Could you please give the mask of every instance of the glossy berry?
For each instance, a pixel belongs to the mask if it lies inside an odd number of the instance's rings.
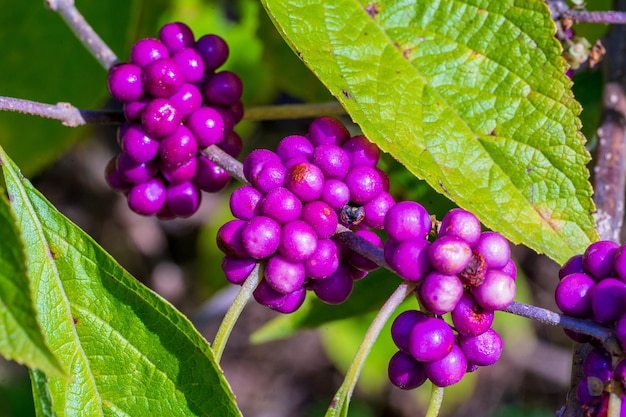
[[[173,133],[178,127],[182,120],[182,115],[174,105],[168,100],[164,98],[156,98],[147,104],[143,111],[141,120],[146,133],[156,138],[161,138]]]
[[[626,304],[626,283],[620,279],[614,278],[605,278],[594,285],[592,289],[590,298],[593,320],[599,323],[604,323],[619,319],[624,313],[624,307]]]
[[[428,318],[428,316],[420,311],[414,310],[406,310],[398,315],[394,320],[391,327],[391,333],[392,339],[397,347],[402,351],[406,353],[410,353],[410,334],[415,324]]]
[[[473,296],[469,292],[465,292],[454,308],[451,313],[451,318],[455,329],[460,335],[471,336],[477,336],[488,330],[492,325],[494,318],[494,312],[491,310],[486,310],[477,303]]]
[[[185,82],[185,77],[175,61],[169,58],[164,58],[152,62],[143,68],[143,77],[146,90],[154,97],[161,97],[165,98],[169,97],[178,91]]]
[[[227,59],[229,54],[229,49],[227,44],[224,39],[216,35],[211,34],[200,37],[196,42],[195,48],[202,57],[206,71],[211,71],[216,69],[223,65]]]
[[[388,192],[382,191],[375,197],[364,205],[364,221],[367,226],[376,229],[383,229],[384,223],[384,219],[389,209],[395,205],[395,200]]]
[[[611,276],[613,269],[613,260],[619,248],[619,244],[612,241],[599,241],[591,244],[586,250],[582,258],[582,265],[585,271],[592,276],[599,279]]]
[[[177,129],[171,134],[161,139],[159,146],[159,154],[162,162],[170,166],[179,166],[189,162],[191,159],[195,158],[198,150],[198,142],[189,129],[183,125],[179,125]]]
[[[496,232],[483,232],[473,249],[482,255],[486,263],[488,268],[497,269],[503,268],[506,265],[510,258],[510,247],[508,241],[503,236]]]
[[[282,139],[278,144],[276,149],[276,153],[282,161],[286,161],[295,157],[303,156],[308,161],[310,161],[314,152],[315,148],[305,136],[297,135],[290,135]]]
[[[414,238],[425,238],[431,230],[431,222],[430,217],[425,208],[418,203],[410,201],[403,201],[398,203],[388,211],[384,221],[384,228],[391,239],[398,241]]]
[[[380,155],[380,150],[376,145],[372,143],[364,136],[360,135],[361,136],[355,136],[346,141],[342,147],[348,155],[351,167],[364,166],[374,167],[378,162]]]
[[[202,195],[198,186],[193,181],[186,181],[176,184],[171,184],[167,187],[166,200],[167,206],[172,214],[178,217],[188,217],[196,213],[200,204]]]
[[[259,209],[260,214],[271,218],[281,224],[285,224],[300,218],[302,211],[302,202],[290,191],[283,187],[276,187],[267,192],[260,202]]]
[[[278,249],[283,256],[288,260],[294,262],[302,262],[309,258],[316,250],[318,238],[313,228],[306,222],[299,220],[295,220],[282,226],[280,241]]]
[[[140,163],[149,161],[155,158],[159,150],[159,142],[154,138],[147,134],[140,124],[132,124],[126,128],[120,138],[120,145],[123,152],[135,161]]]
[[[257,260],[248,257],[246,258],[236,258],[228,256],[224,256],[221,263],[222,269],[228,281],[236,285],[242,285],[253,270],[257,264]]]
[[[364,204],[368,202],[378,195],[382,190],[382,181],[377,170],[372,167],[366,166],[356,166],[358,167],[351,168],[344,180],[350,191],[350,200],[358,204]]]
[[[205,74],[205,66],[202,57],[196,49],[187,47],[181,49],[174,53],[171,59],[176,63],[184,79],[188,83],[197,83],[202,80]]]
[[[203,96],[206,102],[225,107],[229,107],[234,105],[240,101],[242,93],[242,83],[240,78],[234,73],[230,71],[222,71],[214,74],[203,84],[202,91]]]
[[[338,210],[345,206],[348,202],[350,198],[350,192],[346,184],[342,181],[333,179],[330,179],[325,181],[322,192],[319,198],[323,201],[329,204],[333,209]]]
[[[254,291],[253,296],[258,303],[266,306],[276,311],[287,314],[296,311],[304,302],[306,295],[306,290],[302,287],[291,293],[287,294],[283,294],[274,290],[265,280],[262,280]]]
[[[336,271],[326,278],[313,280],[310,285],[313,291],[320,300],[328,304],[340,304],[347,300],[352,292],[354,286],[354,282],[351,273],[350,268],[341,262]]]
[[[585,272],[582,265],[582,255],[576,255],[572,257],[560,268],[558,273],[559,279],[563,279],[566,276],[570,274],[579,272],[583,273]]]
[[[305,279],[305,269],[303,264],[299,262],[292,262],[286,259],[281,255],[277,253],[268,258],[265,269],[265,281],[276,291],[285,294],[293,292],[301,288]]]
[[[388,369],[388,376],[391,383],[399,388],[406,390],[414,389],[422,385],[427,379],[423,363],[415,360],[411,355],[401,351],[399,351],[393,355],[389,362]]]
[[[128,205],[130,209],[139,214],[148,216],[157,214],[163,207],[166,201],[166,189],[163,181],[157,178],[153,178],[145,182],[136,185],[131,188],[128,195]]]
[[[447,275],[434,271],[430,271],[423,279],[418,291],[418,294],[421,305],[429,311],[437,315],[441,315],[453,311],[464,293],[463,285],[456,275]]]
[[[172,95],[169,99],[173,106],[177,108],[183,118],[187,117],[193,111],[201,107],[202,103],[202,97],[200,92],[196,86],[189,83],[185,83],[179,88],[177,92]]]
[[[142,69],[139,66],[131,64],[117,64],[110,68],[108,75],[108,88],[113,98],[119,101],[126,102],[132,102],[140,99],[143,95],[145,91],[145,87],[143,81]]]
[[[350,167],[350,163],[348,155],[341,147],[334,145],[321,145],[316,147],[313,153],[311,161],[321,169],[326,179],[334,178],[341,180],[346,176]]]
[[[203,106],[188,114],[186,121],[186,125],[196,138],[200,147],[207,147],[211,145],[216,144],[224,139],[229,132],[226,131],[224,119],[220,112],[212,107]]]
[[[591,291],[596,282],[592,277],[584,273],[578,272],[565,276],[558,284],[555,291],[555,300],[557,305],[562,312],[568,315],[579,317],[585,317],[591,315]]]
[[[193,32],[187,25],[181,22],[172,22],[164,25],[159,31],[159,39],[167,48],[172,53],[173,53],[183,48],[193,46],[195,42],[195,38]]]
[[[229,203],[231,213],[236,217],[243,220],[249,220],[258,215],[259,213],[259,204],[263,196],[260,192],[250,185],[244,185],[231,193]]]
[[[302,208],[302,212],[300,218],[311,226],[319,239],[326,239],[331,237],[335,233],[338,223],[338,218],[336,212],[326,203],[320,200],[316,200],[305,204]]]
[[[455,236],[464,240],[471,247],[477,243],[481,236],[481,224],[474,214],[468,211],[458,208],[454,208],[447,213],[442,219],[439,231],[439,237],[444,236]]]
[[[157,165],[155,161],[141,162],[137,162],[128,155],[124,153],[119,153],[116,159],[116,170],[124,181],[133,184],[139,184],[144,183],[153,178],[157,172]]]
[[[451,350],[454,343],[454,334],[451,328],[446,322],[441,319],[429,317],[416,323],[412,329],[409,338],[409,348],[412,356],[417,360],[425,362],[430,362],[438,360],[446,356]]]
[[[426,375],[434,385],[441,387],[449,386],[457,383],[462,379],[466,372],[468,365],[465,355],[459,346],[455,344],[453,344],[449,353],[444,357],[434,361],[425,363],[424,368]]]
[[[339,249],[337,243],[330,239],[319,239],[317,242],[316,249],[304,263],[306,276],[315,279],[325,279],[337,271],[340,261]]]
[[[138,41],[132,46],[130,57],[133,64],[143,67],[159,59],[169,58],[170,54],[168,49],[163,43],[156,39],[150,38],[146,38]]]
[[[489,329],[477,336],[460,336],[458,340],[461,348],[466,358],[470,363],[481,366],[488,366],[494,364],[500,357],[503,347],[502,339],[494,329]]]
[[[220,227],[217,232],[217,236],[216,240],[218,248],[226,255],[232,257],[241,259],[244,258],[249,258],[248,254],[243,245],[242,233],[247,224],[246,221],[236,219],[227,222]]]
[[[198,155],[196,158],[197,164],[197,168],[194,180],[199,187],[204,191],[211,193],[214,193],[223,190],[228,184],[231,178],[230,174],[225,170],[203,155]]]
[[[468,243],[459,237],[453,236],[440,236],[428,247],[428,254],[430,262],[433,268],[443,274],[452,275],[462,272],[467,266],[472,258],[472,251]]]
[[[289,189],[292,192],[304,203],[318,199],[321,195],[324,187],[324,177],[322,172],[317,166],[307,162],[302,162],[297,164],[296,164],[287,170],[285,181],[285,187]]]
[[[428,248],[430,244],[428,241],[422,238],[416,238],[414,239],[408,239],[399,243],[395,243],[391,241],[387,241],[385,245],[385,258],[390,267],[400,275],[403,279],[411,281],[420,281],[431,268],[428,256]]]
[[[278,250],[279,245],[281,241],[281,228],[279,224],[271,218],[263,216],[258,216],[251,219],[242,230],[242,238],[243,246],[250,257],[257,259],[263,259],[268,257]]]
[[[316,146],[325,145],[334,145],[341,146],[350,136],[350,134],[343,124],[337,119],[327,116],[316,118],[310,125],[308,131],[309,138],[312,144]]]
[[[502,310],[513,302],[515,295],[516,285],[514,280],[508,275],[496,269],[486,271],[484,282],[480,285],[471,289],[472,294],[476,300],[484,309],[491,310]]]

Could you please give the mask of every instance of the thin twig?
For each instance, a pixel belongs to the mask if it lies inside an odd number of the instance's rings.
[[[438,387],[433,384],[431,390],[431,395],[427,411],[425,417],[438,417],[443,402],[444,392],[444,387]]]
[[[56,104],[49,104],[14,98],[0,96],[0,110],[16,112],[57,120],[61,121],[63,125],[70,127],[76,127],[88,124],[118,124],[124,121],[123,113],[114,111],[103,111],[81,110],[68,103],[61,102]]]
[[[610,24],[626,24],[626,12],[612,11],[568,11],[561,16],[565,18],[571,18],[574,23],[587,23]]]
[[[116,63],[118,59],[114,52],[107,45],[87,22],[80,12],[76,8],[73,0],[45,0],[47,7],[56,12],[63,18],[70,28],[83,44],[101,64],[107,70]]]
[[[323,115],[342,115],[347,113],[339,102],[325,102],[323,103],[312,103],[262,106],[246,109],[244,113],[244,118],[251,121],[272,120],[288,119],[307,118],[317,117]]]

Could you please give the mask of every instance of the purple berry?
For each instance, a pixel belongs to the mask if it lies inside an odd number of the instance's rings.
[[[291,293],[287,294],[283,294],[276,291],[264,280],[262,280],[254,291],[253,296],[258,303],[266,306],[275,311],[287,314],[294,312],[303,304],[306,296],[306,291],[304,287],[302,287]]]
[[[222,261],[222,269],[228,281],[236,285],[242,285],[253,270],[257,264],[257,260],[250,258],[236,258],[228,256],[225,256]]]
[[[116,167],[117,163],[117,157],[113,157],[108,163],[105,169],[105,179],[109,186],[113,189],[119,191],[125,192],[129,191],[133,184],[123,179]]]
[[[198,186],[193,181],[187,181],[176,184],[170,184],[167,188],[166,199],[166,203],[171,213],[178,217],[188,217],[192,215],[197,211],[200,204],[202,195]]]
[[[391,240],[387,241],[385,247],[385,258],[390,267],[400,275],[404,279],[410,281],[420,281],[431,268],[428,256],[428,248],[431,243],[422,238],[416,238],[414,239],[408,239],[398,243]]]
[[[240,100],[228,109],[233,119],[233,123],[236,124],[240,122],[243,119],[244,115],[244,106],[243,104]]]
[[[243,245],[242,233],[248,222],[238,219],[234,219],[223,224],[218,230],[216,240],[218,248],[226,255],[232,257],[241,259],[249,257]]]
[[[309,127],[308,134],[310,140],[313,145],[318,146],[327,144],[341,146],[350,136],[349,132],[339,120],[328,116],[324,116],[313,120]]]
[[[517,268],[515,262],[511,259],[510,258],[506,265],[502,268],[501,269],[502,272],[508,275],[513,279],[516,280],[517,274]]]
[[[437,315],[441,315],[453,311],[463,294],[464,290],[462,283],[456,275],[445,275],[431,270],[424,278],[418,290],[419,301],[422,306],[431,312]]]
[[[326,239],[331,237],[335,233],[338,222],[338,218],[336,212],[327,203],[317,200],[308,203],[303,206],[300,218],[311,226],[316,233],[319,239]]]
[[[173,54],[172,59],[178,65],[183,77],[187,83],[195,83],[201,81],[205,73],[205,66],[201,55],[193,48],[186,47],[179,50]]]
[[[196,157],[197,163],[197,168],[194,180],[201,190],[211,193],[215,193],[224,189],[230,181],[231,177],[228,172],[203,155],[199,155]]]
[[[162,98],[156,98],[146,105],[142,113],[142,123],[146,132],[150,135],[156,138],[161,138],[173,133],[178,127],[182,120],[182,115],[178,110],[168,99]]]
[[[128,196],[128,205],[131,210],[139,214],[149,216],[154,215],[159,212],[164,205],[166,200],[166,190],[162,180],[154,178],[143,183],[133,186],[130,190]]]
[[[469,263],[472,257],[472,251],[468,243],[464,240],[455,236],[440,236],[429,246],[428,253],[430,262],[433,268],[443,274],[452,275],[457,274],[463,271]]]
[[[284,138],[279,142],[276,148],[276,153],[283,162],[288,160],[297,156],[302,156],[307,160],[311,160],[315,148],[306,137],[299,135],[291,135]]]
[[[364,223],[368,226],[375,229],[382,229],[384,225],[384,218],[389,209],[395,205],[395,200],[388,192],[383,191],[363,206],[365,213]]]
[[[339,249],[335,241],[328,239],[319,239],[316,246],[316,250],[312,254],[304,263],[306,276],[315,279],[324,279],[330,276],[338,269],[340,261],[339,253]]]
[[[223,65],[227,60],[229,53],[229,49],[227,43],[219,35],[209,34],[203,36],[196,41],[195,48],[202,57],[206,71],[212,71]]]
[[[372,144],[365,136],[359,135],[361,136],[354,136],[345,142],[342,147],[345,150],[349,157],[351,167],[364,166],[374,167],[378,162],[380,155],[380,151],[376,144]]]
[[[333,179],[328,179],[330,180],[325,181],[323,189],[321,194],[319,198],[323,201],[329,204],[333,209],[338,210],[345,206],[349,202],[350,196],[350,192],[346,184],[342,181],[337,180]]]
[[[223,150],[228,154],[234,158],[237,158],[240,154],[243,148],[242,138],[234,131],[229,134],[221,141],[216,145]]]
[[[384,221],[384,228],[391,239],[398,241],[414,238],[425,238],[431,230],[431,220],[425,208],[418,203],[410,201],[403,201],[398,203],[388,211]]]
[[[119,64],[112,66],[108,73],[108,87],[112,97],[117,100],[123,102],[131,102],[139,100],[143,96],[145,89],[143,82],[142,69],[138,66],[131,64]]]
[[[286,169],[282,162],[272,160],[266,162],[259,166],[249,178],[247,178],[250,183],[263,193],[266,193],[276,188],[284,186],[286,174]]]
[[[278,253],[274,253],[267,261],[265,269],[265,280],[274,290],[283,294],[291,293],[302,287],[305,279],[305,269],[303,264],[299,262],[290,262]]]
[[[268,191],[261,201],[259,207],[260,214],[267,216],[275,220],[282,225],[299,219],[302,212],[302,202],[290,191],[283,187],[278,187]]]
[[[466,358],[470,363],[481,366],[488,366],[494,364],[500,357],[503,347],[502,339],[494,329],[490,329],[476,336],[465,336],[461,335],[458,340],[460,346]]]
[[[321,145],[316,147],[312,156],[311,162],[318,166],[322,171],[326,179],[332,178],[342,180],[346,175],[350,167],[349,163],[350,163],[347,153],[340,147],[335,145]]]
[[[492,325],[494,317],[494,312],[490,310],[485,310],[480,306],[469,292],[465,292],[451,313],[451,318],[455,328],[460,335],[471,336],[477,336],[488,330]]]
[[[582,261],[582,265],[585,271],[590,275],[598,279],[600,279],[611,276],[613,269],[613,260],[620,245],[612,241],[599,241],[593,243],[588,247],[583,255]]]
[[[454,334],[450,325],[441,319],[429,317],[416,323],[412,328],[409,339],[409,349],[413,357],[417,360],[425,362],[431,362],[444,358],[450,351],[454,343]]]
[[[326,278],[313,280],[310,285],[317,297],[322,301],[328,304],[341,304],[349,297],[353,289],[354,281],[351,275],[350,268],[341,262],[336,271]]]
[[[624,307],[626,304],[626,283],[620,279],[614,278],[605,278],[595,284],[591,290],[591,304],[593,320],[599,323],[604,323],[616,320],[624,314]]]
[[[257,216],[249,221],[242,231],[242,239],[244,248],[249,256],[256,259],[261,259],[269,257],[277,251],[281,238],[281,229],[279,224],[271,218],[263,216]]]
[[[414,310],[406,310],[398,315],[394,320],[391,326],[391,333],[392,339],[397,347],[402,351],[410,354],[410,335],[414,325],[428,318],[428,316],[420,311]]]
[[[173,53],[183,48],[193,46],[195,42],[195,38],[193,32],[185,23],[179,22],[172,22],[164,25],[159,32],[159,39],[167,48],[172,53]]]
[[[150,38],[146,38],[138,41],[134,44],[131,50],[131,62],[136,65],[143,67],[158,59],[169,58],[170,54],[167,48],[163,43],[156,39]]]
[[[485,275],[485,278],[482,284],[471,289],[473,295],[478,303],[484,308],[488,310],[502,310],[513,302],[515,295],[516,285],[514,279],[498,270],[488,270]]]
[[[242,94],[242,83],[240,78],[234,73],[230,71],[222,71],[214,74],[203,84],[202,91],[203,96],[206,102],[225,107],[229,107],[239,102]]]
[[[434,385],[441,387],[449,386],[458,383],[464,376],[468,367],[468,363],[463,352],[459,346],[454,343],[450,351],[447,355],[440,359],[430,362],[424,364],[424,368],[426,375]]]
[[[211,107],[203,106],[191,112],[187,117],[186,124],[196,138],[200,147],[204,148],[222,141],[226,136],[227,132],[225,128],[225,123],[220,111]]]
[[[350,191],[350,200],[358,204],[364,204],[368,202],[378,195],[382,190],[382,182],[378,171],[372,167],[366,166],[356,166],[358,167],[351,168],[344,180]]]
[[[591,290],[597,282],[587,274],[578,272],[568,275],[561,280],[558,284],[555,291],[555,300],[557,305],[562,312],[568,315],[579,317],[585,317],[591,315]]]
[[[423,363],[417,361],[408,354],[401,351],[399,351],[392,356],[389,362],[388,369],[388,376],[391,383],[397,387],[406,390],[411,390],[423,385],[427,378],[424,369]]]
[[[499,269],[504,267],[510,259],[510,247],[508,241],[503,236],[496,232],[484,232],[476,244],[473,249],[482,255],[489,269]]]
[[[162,162],[167,165],[173,167],[177,167],[187,163],[192,159],[195,158],[198,150],[198,144],[196,139],[188,128],[183,125],[179,125],[175,131],[161,140],[159,146],[159,154]]]
[[[141,184],[153,178],[157,172],[157,166],[156,161],[140,162],[134,161],[131,157],[124,153],[120,153],[117,157],[116,164],[116,170],[124,181],[134,184]]]
[[[626,313],[624,313],[618,320],[616,325],[615,332],[616,336],[622,347],[622,348],[626,348]]]
[[[124,103],[123,108],[124,117],[125,117],[127,121],[134,123],[135,122],[140,122],[142,113],[147,104],[151,101],[150,97],[143,96],[137,100]]]
[[[583,374],[586,376],[590,376],[597,377],[603,380],[607,380],[610,379],[612,368],[612,358],[610,353],[603,347],[596,347],[589,352],[583,361]]]
[[[564,277],[573,273],[583,273],[585,272],[582,265],[582,255],[575,255],[568,260],[559,270],[559,279],[563,279]]]
[[[313,228],[305,222],[300,220],[296,220],[282,225],[282,230],[280,236],[280,242],[278,248],[279,252],[288,260],[294,262],[301,262],[305,261],[313,254],[316,249],[318,239]]]
[[[260,192],[250,185],[245,185],[232,192],[231,194],[229,202],[231,213],[236,217],[243,220],[250,220],[259,214],[259,204],[263,196]]]
[[[481,236],[481,226],[480,222],[473,213],[459,208],[455,208],[451,210],[443,217],[439,231],[439,236],[456,236],[466,241],[469,246],[472,247],[477,243]]]
[[[187,116],[195,110],[201,107],[202,103],[202,97],[200,92],[196,86],[192,84],[186,83],[181,86],[179,90],[169,98],[170,102],[178,109],[183,118]]]
[[[159,142],[155,139],[148,135],[140,124],[132,124],[126,130],[125,128],[120,140],[120,144],[123,151],[133,160],[140,163],[149,161],[155,158],[159,149]]]
[[[324,177],[322,172],[317,166],[307,162],[301,162],[290,167],[287,171],[285,181],[285,187],[291,191],[304,203],[318,199],[321,195],[324,187]]]
[[[265,163],[271,162],[274,163],[280,163],[281,161],[279,157],[273,152],[269,150],[265,149],[255,149],[246,156],[243,163],[243,171],[245,178],[249,181],[256,176],[262,169]]]
[[[171,96],[178,91],[185,82],[184,75],[174,60],[168,58],[164,58],[152,62],[143,69],[143,76],[144,84],[147,90],[152,96],[166,98]]]

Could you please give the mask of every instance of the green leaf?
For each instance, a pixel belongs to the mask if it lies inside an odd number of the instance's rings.
[[[106,415],[205,416],[240,416],[232,392],[215,361],[209,345],[197,332],[188,320],[168,303],[135,280],[86,234],[62,215],[22,176],[12,162],[0,148],[0,157],[12,208],[26,248],[28,270],[31,274],[34,300],[41,326],[52,350],[68,367],[72,380],[49,377],[46,383],[37,378],[35,393],[44,395],[46,387],[52,401],[41,401],[39,409],[51,402],[56,415],[102,416]]]
[[[585,163],[589,160],[577,115],[581,111],[570,90],[571,83],[564,74],[565,68],[547,6],[540,0],[515,1],[461,0],[455,2],[398,0],[339,0],[331,2],[319,0],[262,0],[266,10],[285,39],[342,104],[368,137],[406,166],[410,171],[465,209],[473,211],[485,225],[502,233],[514,243],[522,243],[561,262],[584,249],[597,235],[591,213],[594,209]]]
[[[35,317],[36,313],[32,303],[29,286],[29,281],[25,265],[24,247],[15,224],[15,220],[9,208],[9,204],[4,194],[0,194],[0,230],[2,230],[2,239],[0,239],[0,355],[32,368],[37,368],[49,374],[62,378],[67,376],[58,360],[47,346],[43,335]]]

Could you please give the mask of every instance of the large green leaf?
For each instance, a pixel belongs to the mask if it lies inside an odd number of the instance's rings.
[[[15,165],[0,148],[0,154],[7,190],[22,238],[25,243],[28,269],[32,280],[33,297],[42,329],[52,350],[68,368],[71,379],[49,377],[46,384],[37,373],[32,373],[39,413],[50,405],[58,416],[71,415],[100,416],[108,415],[203,416],[236,416],[240,415],[229,387],[214,359],[211,349],[186,318],[165,301],[135,280],[87,235],[56,210],[19,172]]]
[[[339,0],[330,2],[321,0],[263,0],[266,10],[285,39],[339,100],[369,138],[404,164],[409,170],[462,207],[475,212],[484,224],[501,232],[515,243],[523,243],[562,262],[597,238],[591,213],[594,209],[585,164],[589,159],[580,131],[579,105],[573,98],[558,44],[554,38],[554,25],[545,4],[539,0],[465,0],[451,1],[429,0]]]
[[[41,369],[47,373],[59,377],[66,376],[62,366],[54,355],[47,347],[42,333],[35,317],[35,310],[32,304],[25,262],[24,248],[7,201],[4,194],[0,194],[0,228],[2,235],[0,242],[0,354],[6,358],[14,360],[29,367]]]

